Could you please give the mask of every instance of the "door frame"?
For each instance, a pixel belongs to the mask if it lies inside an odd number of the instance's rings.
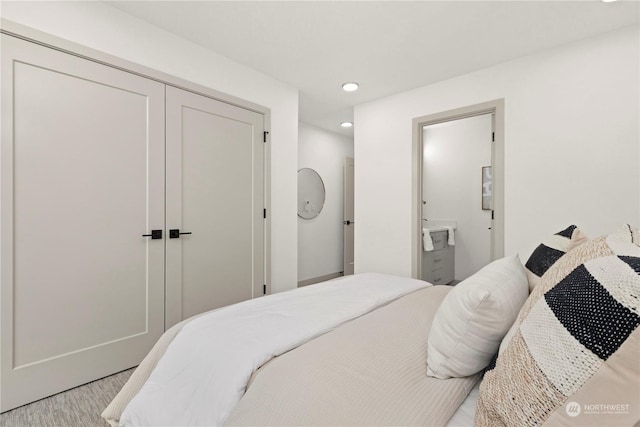
[[[212,89],[121,58],[116,56],[63,39],[30,27],[0,18],[0,33],[6,36],[22,40],[79,58],[153,81],[194,93],[228,104],[261,114],[263,118],[264,128],[264,154],[263,159],[253,159],[257,162],[262,161],[264,165],[264,174],[263,178],[264,192],[264,287],[266,295],[271,293],[271,167],[271,113],[269,108]],[[13,281],[3,270],[1,289],[4,293],[4,288]],[[5,327],[7,316],[11,314],[3,312],[0,321],[0,329]],[[83,382],[98,379],[96,378],[84,378],[80,382],[70,383],[69,388],[79,385]],[[12,259],[14,252],[4,250],[2,258]],[[4,249],[13,242],[3,240],[2,245]],[[4,138],[8,129],[2,128]],[[115,372],[105,372],[100,375],[108,375]],[[63,390],[55,389],[51,393],[59,392]],[[65,374],[58,371],[58,375]],[[3,379],[0,384],[5,384]]]
[[[504,257],[504,103],[504,98],[490,101],[460,108],[414,118],[412,122],[412,134],[413,138],[412,149],[412,223],[411,232],[412,258],[411,262],[413,278],[420,279],[422,270],[422,221],[423,177],[423,128],[430,125],[462,119],[487,114],[493,114],[493,122],[494,140],[492,144],[491,164],[493,181],[492,186],[493,217],[491,239],[491,252],[490,257],[491,261]]]

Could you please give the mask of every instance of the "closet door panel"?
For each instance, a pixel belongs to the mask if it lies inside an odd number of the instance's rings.
[[[183,319],[208,310],[262,295],[264,271],[264,237],[263,124],[263,115],[209,98],[167,86],[167,227],[190,233],[167,241],[167,328]]]
[[[134,75],[27,42],[3,35],[2,216],[2,411],[136,365],[163,331],[164,255],[163,241],[141,237],[152,229],[164,227],[164,85]]]

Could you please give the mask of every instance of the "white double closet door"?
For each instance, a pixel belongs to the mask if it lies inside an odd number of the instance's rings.
[[[0,162],[1,291],[0,296],[0,404],[3,411],[136,365],[166,328],[194,314],[264,294],[264,115],[133,74],[2,34],[2,138]]]

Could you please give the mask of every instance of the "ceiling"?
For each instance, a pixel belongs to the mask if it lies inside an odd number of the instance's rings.
[[[362,103],[471,72],[555,46],[638,23],[640,19],[639,1],[603,2],[599,0],[569,1],[451,1],[113,1],[105,2],[112,6],[245,65],[251,67],[299,89],[300,120],[337,133],[353,136],[353,130],[341,128],[340,122],[353,120],[353,106]],[[360,89],[352,94],[342,91],[341,84],[348,81],[359,81]]]

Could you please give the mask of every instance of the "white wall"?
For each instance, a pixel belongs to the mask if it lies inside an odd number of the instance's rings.
[[[505,254],[519,253],[524,262],[542,238],[575,222],[590,236],[598,236],[625,222],[638,225],[640,221],[640,81],[640,36],[638,25],[552,49],[521,59],[355,107],[355,153],[358,163],[355,173],[356,206],[355,255],[356,272],[375,271],[411,276],[412,193],[412,118],[501,98],[505,98]]]
[[[318,216],[312,219],[303,219],[298,216],[298,277],[300,281],[343,271],[343,172],[345,157],[353,157],[353,139],[300,122],[299,127],[298,168],[312,168],[320,175],[324,182],[326,194],[324,207]]]
[[[270,108],[271,112],[271,225],[272,291],[277,292],[297,287],[297,270],[296,182],[297,160],[298,93],[297,89],[205,49],[197,45],[100,2],[3,2],[1,11],[4,18],[47,33],[163,72]]]
[[[423,160],[423,201],[423,218],[434,220],[454,220],[458,223],[455,232],[455,280],[464,280],[490,262],[490,232],[491,214],[489,210],[482,210],[482,167],[491,165],[491,145],[492,119],[490,114],[426,126],[423,132],[424,155]]]

